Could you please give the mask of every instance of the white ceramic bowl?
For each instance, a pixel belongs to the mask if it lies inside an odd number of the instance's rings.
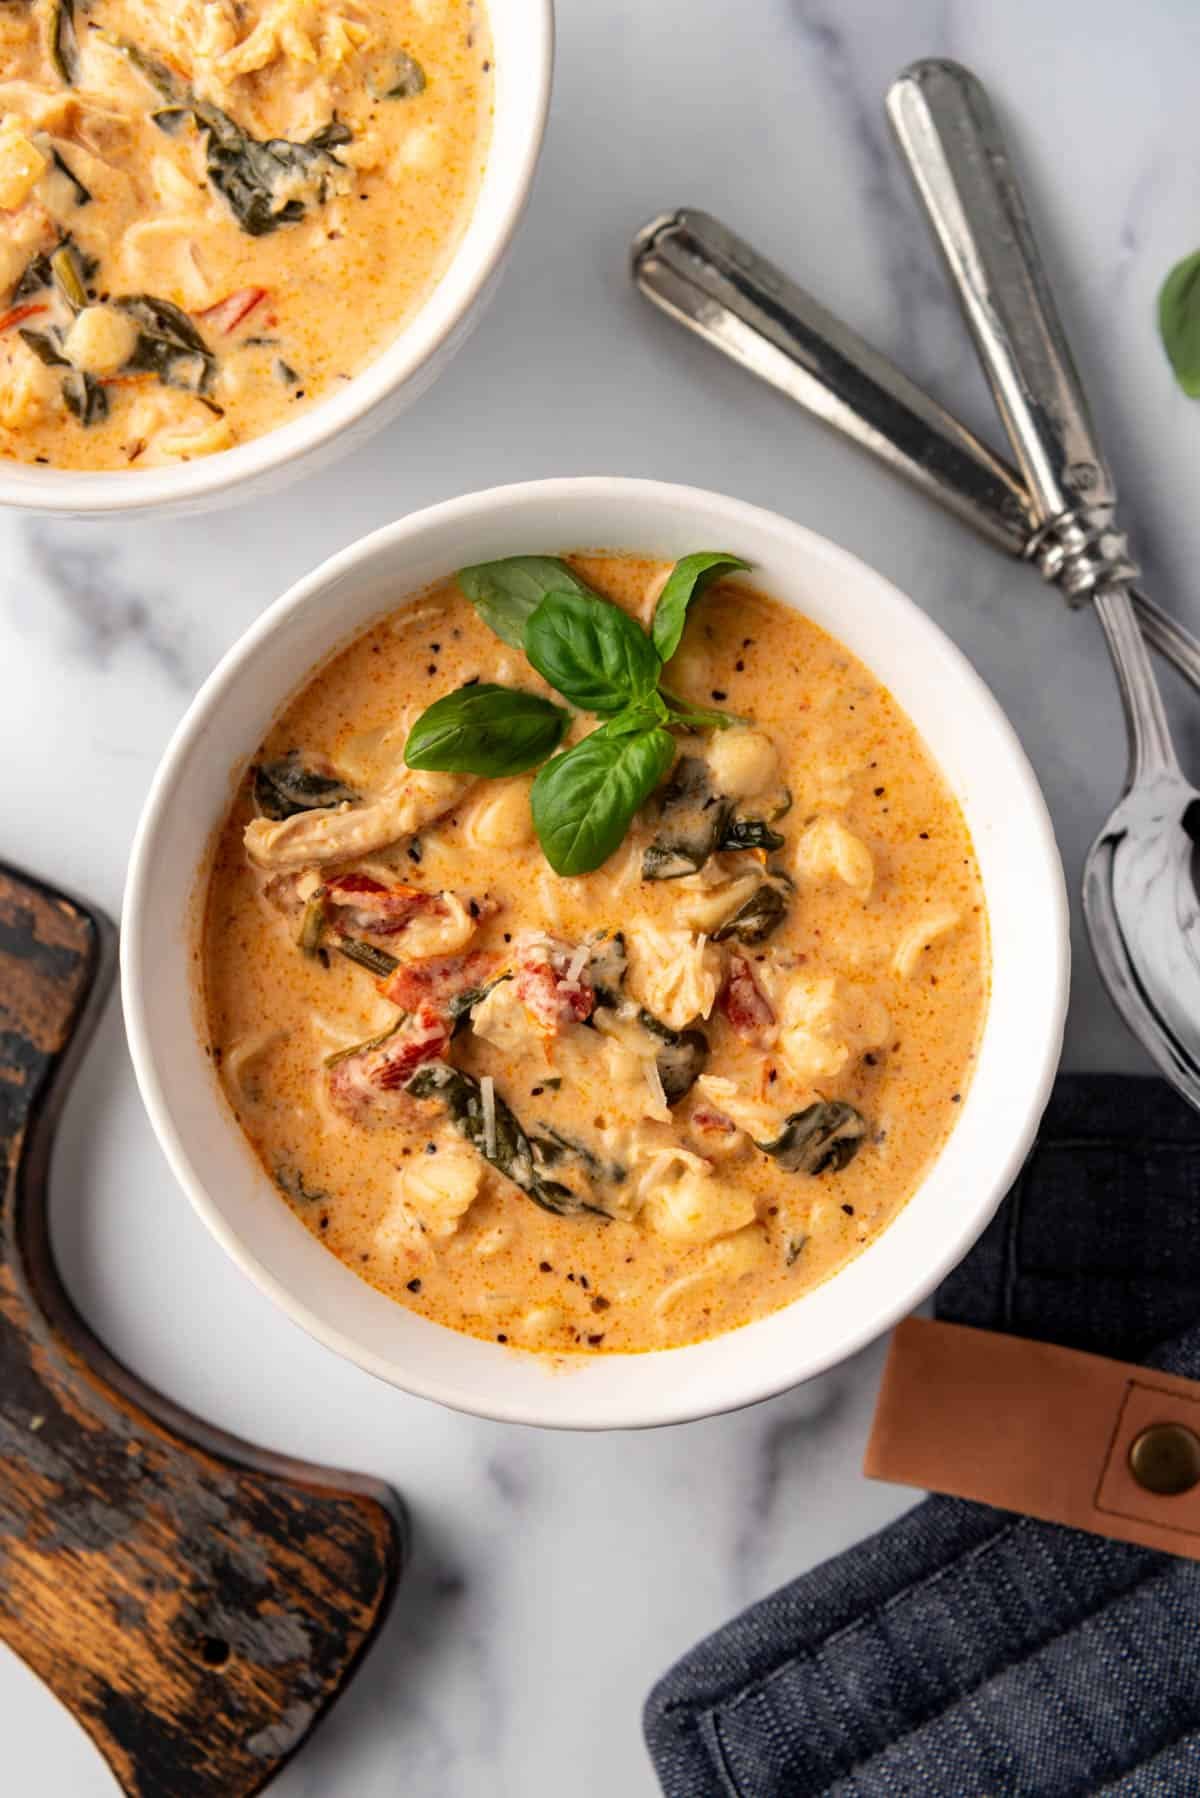
[[[915,604],[847,552],[783,518],[716,494],[648,481],[582,477],[499,488],[436,506],[379,531],[328,561],[267,610],[208,678],[177,731],[156,776],[136,837],[124,909],[123,992],[129,1039],[144,1101],[171,1166],[206,1223],[242,1269],[302,1327],[363,1368],[411,1392],[496,1419],[581,1428],[646,1426],[690,1419],[759,1400],[823,1371],[860,1348],[919,1303],[974,1242],[1021,1166],[1047,1098],[1061,1048],[1070,949],[1064,880],[1050,821],[1034,775],[1010,726],[970,664]],[[321,657],[402,598],[461,565],[520,552],[590,547],[634,549],[668,558],[714,544],[751,560],[756,582],[839,637],[876,673],[912,717],[962,805],[977,849],[992,923],[993,991],[977,1069],[952,1136],[915,1195],[888,1229],[832,1280],[774,1315],[699,1345],[644,1355],[581,1357],[575,1369],[554,1372],[540,1357],[455,1333],[387,1300],[326,1251],[282,1202],[236,1127],[201,1047],[191,976],[198,871],[239,774],[283,702]]]
[[[552,75],[554,36],[553,0],[487,0],[495,57],[495,101],[491,147],[474,211],[449,265],[422,307],[381,354],[352,380],[280,428],[226,451],[178,465],[141,470],[85,472],[24,465],[0,459],[0,503],[71,516],[191,512],[261,494],[322,466],[385,424],[429,386],[469,335],[493,293],[531,186],[545,129]]]

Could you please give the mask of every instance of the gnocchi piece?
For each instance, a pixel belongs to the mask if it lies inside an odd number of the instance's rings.
[[[724,1076],[701,1074],[696,1084],[701,1100],[732,1121],[739,1131],[756,1140],[766,1140],[777,1132],[779,1120],[779,1103],[771,1105],[750,1095],[745,1089],[745,1084]]]
[[[717,1273],[723,1282],[733,1283],[751,1273],[765,1261],[769,1252],[769,1242],[766,1232],[760,1224],[751,1221],[732,1234],[713,1244],[706,1257],[707,1266]]]
[[[683,1299],[726,1288],[744,1278],[765,1262],[769,1253],[769,1243],[762,1225],[752,1223],[713,1244],[706,1253],[703,1266],[681,1275],[658,1295],[654,1307],[660,1330],[669,1327],[670,1317]]]
[[[450,1142],[440,1145],[436,1154],[420,1156],[406,1168],[399,1184],[402,1202],[427,1234],[435,1238],[446,1238],[454,1233],[479,1192],[483,1175],[481,1160],[468,1145]]]
[[[188,460],[213,453],[230,445],[234,440],[233,430],[228,418],[210,418],[208,422],[198,424],[191,421],[168,426],[159,433],[154,441],[155,456],[168,460]]]
[[[679,898],[676,915],[694,930],[710,933],[716,930],[741,908],[762,883],[762,873],[759,869],[729,878],[707,878],[714,864],[709,863],[704,870],[693,876],[687,876],[677,883]]]
[[[706,754],[716,788],[728,797],[739,801],[756,797],[780,785],[780,769],[778,751],[770,738],[762,732],[747,728],[733,728],[715,733]]]
[[[892,968],[898,977],[906,980],[912,977],[923,954],[936,940],[951,933],[960,923],[960,912],[953,906],[947,903],[932,906],[902,934],[892,957]]]
[[[417,1218],[402,1200],[397,1200],[386,1212],[372,1233],[371,1241],[373,1252],[386,1259],[403,1262],[406,1267],[415,1265],[429,1253]]]
[[[423,960],[432,957],[454,954],[466,947],[476,933],[477,925],[466,904],[455,893],[443,892],[439,897],[439,906],[417,913],[406,926],[403,941],[403,951],[406,958]]]
[[[481,800],[474,808],[466,824],[464,834],[471,847],[509,849],[523,847],[532,842],[534,833],[529,796],[531,783],[523,778],[499,782],[492,782]]]
[[[503,1051],[516,1055],[533,1054],[541,1047],[543,1039],[533,1019],[518,994],[515,980],[502,980],[480,1001],[471,1011],[471,1028],[475,1036]]]
[[[26,134],[22,121],[15,115],[8,113],[0,124],[0,209],[14,211],[26,203],[51,161]]]
[[[870,988],[834,975],[815,979],[795,978],[784,991],[780,1020],[779,1048],[791,1074],[801,1082],[814,1083],[833,1079],[868,1051],[885,1043],[891,1027],[888,1010]]]
[[[816,884],[832,880],[840,881],[864,902],[871,896],[875,878],[874,858],[867,844],[839,820],[831,816],[823,816],[816,819],[805,828],[796,845],[794,867],[800,879]]]
[[[716,1178],[707,1162],[682,1150],[662,1156],[643,1178],[650,1182],[642,1213],[642,1221],[660,1237],[682,1244],[705,1242],[727,1235],[756,1220],[755,1200],[748,1190]]]
[[[523,1313],[517,1322],[516,1330],[523,1340],[532,1345],[540,1345],[553,1338],[561,1335],[567,1324],[566,1313],[559,1307],[551,1305],[533,1307]]]
[[[137,341],[137,330],[131,319],[116,308],[105,305],[92,305],[81,310],[72,322],[64,341],[64,352],[77,368],[91,374],[102,376],[114,373],[124,365],[132,354]]]
[[[55,385],[51,373],[19,338],[0,349],[0,424],[15,430],[36,420],[56,401]]]
[[[625,934],[629,963],[628,983],[630,992],[639,1003],[673,1029],[681,1029],[697,1018],[707,1018],[711,1012],[721,984],[722,961],[719,949],[703,936],[686,929],[661,929],[641,919]]]

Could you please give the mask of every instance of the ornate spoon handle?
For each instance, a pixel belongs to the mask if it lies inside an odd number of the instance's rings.
[[[873,347],[745,241],[708,213],[686,207],[651,221],[634,239],[631,271],[642,294],[668,316],[849,439],[1008,554],[1036,562],[1050,581],[1058,579],[1060,546],[1035,523],[1033,502],[1019,472]],[[1200,691],[1200,640],[1143,594],[1131,593],[1144,636]]]
[[[1116,488],[1104,458],[999,127],[984,88],[970,72],[953,62],[933,59],[916,63],[891,86],[887,104],[894,130],[939,244],[1028,488],[1043,540],[1059,558],[1057,581],[1073,601],[1094,596],[1120,686],[1130,735],[1131,780],[1145,773],[1178,769],[1162,702],[1132,608],[1127,585],[1138,572],[1114,523]]]

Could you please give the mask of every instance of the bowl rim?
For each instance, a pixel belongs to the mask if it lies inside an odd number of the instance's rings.
[[[325,1346],[393,1387],[491,1421],[585,1430],[656,1427],[713,1416],[776,1396],[849,1359],[921,1304],[978,1238],[1012,1185],[1032,1144],[1059,1065],[1069,991],[1071,919],[1063,867],[1045,799],[1016,731],[983,678],[938,624],[888,578],[829,538],[770,509],[697,487],[648,479],[600,475],[535,480],[479,490],[419,510],[365,535],[328,558],[276,599],[227,651],[202,685],[173,733],[156,771],[134,836],[122,911],[121,984],[126,1031],[138,1086],[158,1142],[194,1208],[237,1266],[299,1326]],[[154,1058],[145,994],[149,991],[142,946],[159,831],[181,768],[229,689],[245,678],[261,647],[290,617],[356,567],[420,534],[532,503],[618,499],[703,510],[733,536],[740,518],[748,529],[782,529],[855,579],[866,576],[891,594],[956,671],[963,689],[1007,750],[1007,771],[1027,812],[1028,838],[1050,901],[1045,930],[1051,965],[1044,1037],[1025,1069],[1027,1084],[1023,1115],[984,1182],[988,1196],[963,1207],[957,1226],[907,1271],[899,1270],[888,1301],[863,1311],[831,1344],[805,1356],[804,1369],[749,1365],[737,1394],[714,1402],[696,1398],[690,1385],[676,1397],[646,1406],[633,1399],[626,1415],[597,1417],[588,1404],[555,1406],[553,1417],[526,1403],[480,1399],[410,1360],[401,1367],[324,1319],[251,1251],[211,1199],[176,1126]],[[884,1241],[938,1164],[936,1159],[897,1217],[872,1242]],[[652,1351],[655,1361],[689,1353],[704,1343]],[[740,1328],[705,1341],[722,1342],[743,1334]],[[193,882],[207,851],[199,844]],[[815,1290],[835,1285],[844,1268]]]
[[[513,109],[515,140],[502,168],[494,160],[501,101],[496,107],[483,182],[462,234],[437,280],[408,322],[346,385],[325,395],[299,416],[229,449],[188,462],[141,470],[76,470],[26,464],[0,457],[0,506],[17,506],[33,513],[105,517],[203,505],[228,489],[281,475],[344,437],[348,446],[377,421],[386,403],[431,364],[475,308],[502,265],[524,211],[540,156],[551,98],[555,40],[554,0],[517,0],[522,34],[522,106]]]

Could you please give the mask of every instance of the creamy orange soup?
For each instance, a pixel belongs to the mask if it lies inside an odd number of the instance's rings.
[[[673,695],[740,716],[730,729],[676,733],[676,761],[608,861],[585,876],[556,875],[533,834],[529,774],[496,779],[406,769],[402,755],[413,720],[435,699],[478,679],[551,695],[522,655],[495,637],[453,581],[403,604],[322,667],[281,713],[242,784],[216,847],[207,893],[202,970],[212,1056],[234,1113],[285,1202],[329,1250],[386,1295],[449,1327],[516,1346],[580,1353],[657,1349],[720,1333],[787,1304],[836,1272],[895,1217],[944,1143],[970,1080],[988,995],[987,925],[977,863],[961,812],[908,717],[862,663],[810,621],[740,580],[711,586],[693,605],[682,646],[663,676]],[[569,557],[576,574],[647,625],[667,569],[634,556]],[[597,722],[573,713],[568,746]]]
[[[121,469],[190,460],[267,432],[349,379],[383,348],[429,293],[459,239],[477,192],[491,128],[491,51],[483,0],[64,0],[6,0],[0,7],[0,456],[68,468]]]

